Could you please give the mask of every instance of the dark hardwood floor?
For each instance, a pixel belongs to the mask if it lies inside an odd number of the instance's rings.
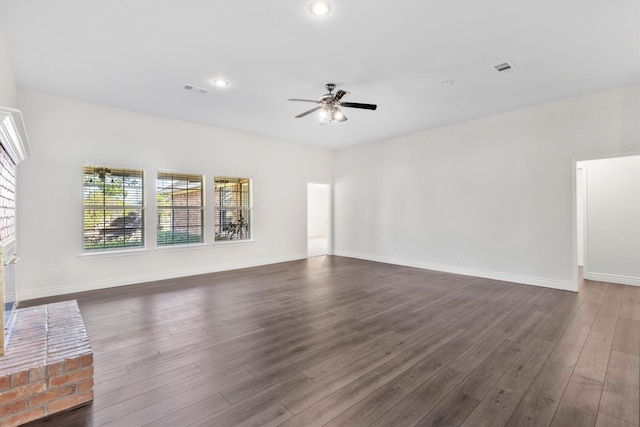
[[[75,298],[79,303],[95,354],[95,399],[92,405],[29,424],[33,426],[395,426],[638,426],[640,407],[640,287],[585,281],[576,293],[330,256],[261,267],[145,284],[36,301],[40,303]]]

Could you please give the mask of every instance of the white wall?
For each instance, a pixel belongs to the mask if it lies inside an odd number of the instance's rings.
[[[307,182],[334,182],[333,240],[336,254],[572,290],[575,267],[575,161],[637,153],[640,139],[638,125],[638,87],[618,89],[333,152],[26,91],[19,92],[19,106],[27,122],[33,156],[19,167],[18,238],[20,245],[19,299],[23,300],[51,295],[307,257]],[[84,162],[129,167],[143,167],[152,179],[158,169],[217,174],[249,176],[254,179],[255,243],[233,246],[207,246],[166,252],[154,250],[155,233],[147,233],[151,251],[138,256],[81,258],[81,167]],[[155,206],[147,205],[148,225],[154,226]],[[181,154],[188,149],[198,153],[194,156]],[[153,192],[153,180],[149,179],[147,190]]]
[[[26,91],[19,91],[19,106],[27,122],[33,156],[21,164],[19,171],[19,195],[18,238],[20,245],[19,299],[24,300],[52,295],[302,258],[307,257],[307,182],[331,182],[332,152],[324,150],[183,122]],[[153,196],[156,170],[165,169],[206,174],[210,190],[214,174],[249,177],[253,178],[254,214],[253,231],[254,243],[235,245],[219,245],[169,251],[155,250],[155,205],[148,203],[146,214],[148,227],[147,241],[151,250],[138,256],[80,258],[82,238],[82,164],[91,164],[144,168],[147,176],[147,192]],[[212,201],[209,197],[207,214],[212,215]],[[57,276],[52,278],[52,270],[56,270]]]
[[[334,212],[335,254],[565,289],[576,290],[575,217],[575,160],[638,152],[640,139],[639,124],[639,87],[627,87],[476,120],[338,151],[334,157]]]
[[[640,286],[640,155],[589,161],[583,164],[586,177],[586,201],[585,221],[586,225],[584,277],[588,279]]]
[[[17,85],[14,72],[11,64],[12,64],[2,31],[0,27],[0,106],[15,108],[17,107]]]

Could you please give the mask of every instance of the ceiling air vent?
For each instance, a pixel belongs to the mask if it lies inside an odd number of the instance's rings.
[[[501,73],[515,70],[516,69],[515,65],[511,62],[510,61],[507,61],[494,65],[494,69],[499,72]]]
[[[202,94],[207,94],[211,91],[205,88],[199,87],[193,85],[187,84],[185,84],[184,87],[185,90],[192,91]]]

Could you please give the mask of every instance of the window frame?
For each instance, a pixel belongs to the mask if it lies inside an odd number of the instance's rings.
[[[190,172],[180,172],[172,170],[158,170],[156,176],[155,194],[156,210],[156,249],[163,249],[181,247],[187,245],[201,245],[205,243],[206,229],[206,205],[205,201],[206,193],[206,176],[202,174]],[[188,237],[186,241],[175,241],[175,237],[171,243],[161,243],[162,239],[160,238],[161,216],[161,211],[169,211],[173,222],[177,212],[186,211],[187,219],[187,230],[189,230],[189,223],[191,216],[189,211],[200,210],[200,222],[199,220],[200,238],[198,241],[190,241]],[[172,180],[176,177],[182,177],[186,178],[187,184],[186,190],[187,198],[187,205],[182,205],[176,204],[172,195],[172,203],[165,205],[160,203],[159,181],[162,179],[160,175],[170,176]],[[189,187],[191,178],[198,178],[200,189],[200,205],[190,205]],[[169,232],[173,237],[175,233],[173,230]],[[171,229],[175,228],[172,222]]]
[[[229,245],[245,243],[254,241],[253,216],[253,179],[247,176],[215,175],[213,189],[213,239],[215,245]],[[240,197],[240,202],[221,205],[221,194],[218,193],[219,184],[229,184],[226,180],[237,180],[240,185],[244,184],[248,185],[246,191],[238,190],[236,192]],[[234,211],[238,212],[240,218],[225,225],[221,222],[223,212]],[[246,238],[234,238],[237,233],[246,234]],[[242,200],[242,195],[246,195],[248,199],[244,204]]]
[[[131,252],[146,251],[147,247],[146,228],[146,173],[143,168],[112,166],[106,166],[98,164],[82,164],[82,212],[81,255],[86,256],[124,252]],[[93,174],[104,175],[101,179],[106,180],[106,176],[115,176],[122,179],[122,203],[106,203],[106,193],[102,196],[104,200],[103,204],[97,204],[87,203],[87,190],[88,186],[86,180],[90,169],[93,169]],[[107,245],[106,228],[95,227],[106,223],[106,218],[100,223],[96,223],[93,228],[96,232],[96,245],[102,238],[103,246],[91,248],[87,241],[87,216],[88,211],[103,211],[103,218],[109,212],[122,211],[123,215],[115,217],[111,222],[122,219],[123,227],[113,229],[117,233],[123,233],[123,245],[113,244]],[[127,187],[136,189],[135,204],[126,203],[127,198],[126,191]],[[139,234],[139,243],[133,244],[127,244],[129,237],[126,233]],[[139,185],[128,186],[123,182],[127,178],[140,179]],[[137,218],[130,223],[135,227],[127,226],[127,217],[133,212],[138,212]],[[116,215],[109,215],[110,219]],[[99,237],[101,231],[103,236]]]

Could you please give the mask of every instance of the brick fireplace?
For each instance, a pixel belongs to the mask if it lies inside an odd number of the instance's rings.
[[[19,250],[16,231],[16,173],[19,163],[31,155],[21,111],[10,108],[0,107],[0,323],[3,327],[0,337],[0,426],[16,426],[82,405],[90,403],[93,399],[93,354],[76,300],[27,308],[14,309],[18,301],[18,290],[16,284],[16,264]]]
[[[27,308],[17,309],[15,313],[15,322],[8,341],[4,356],[0,356],[0,426],[16,426],[79,406],[90,403],[93,399],[93,353],[76,300],[74,300]]]

